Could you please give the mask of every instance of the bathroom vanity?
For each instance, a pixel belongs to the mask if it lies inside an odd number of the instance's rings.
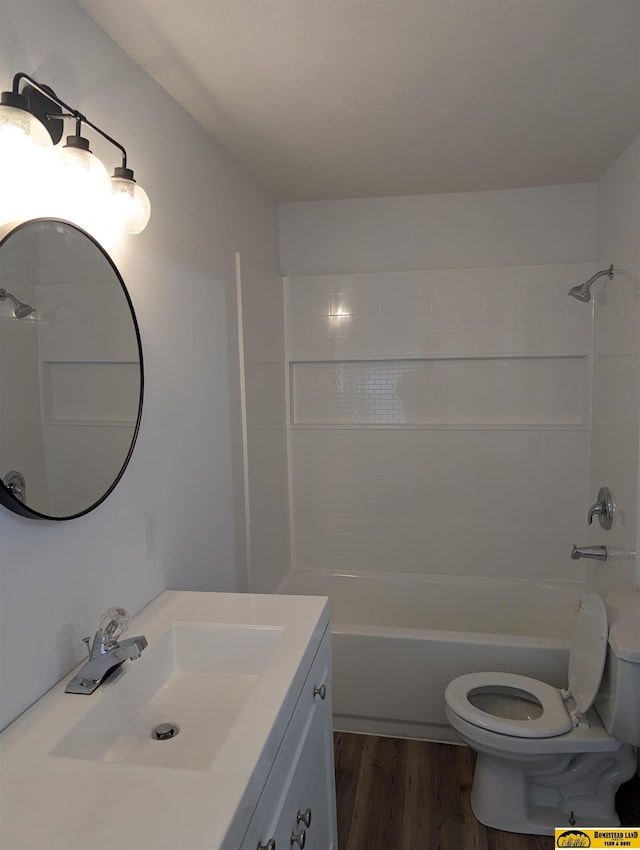
[[[66,678],[0,734],[0,847],[9,850],[186,850],[286,850],[303,846],[310,850],[337,849],[331,706],[331,663],[328,607],[325,598],[205,593],[164,592],[132,621],[130,632],[144,635],[149,644],[137,662],[127,661],[91,695],[64,693]]]

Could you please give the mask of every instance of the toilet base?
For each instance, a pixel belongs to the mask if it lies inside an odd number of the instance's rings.
[[[486,826],[505,831],[553,836],[555,827],[596,827],[619,826],[619,820],[615,811],[615,793],[620,784],[632,777],[637,766],[633,747],[622,743],[618,750],[572,754],[553,754],[524,757],[520,760],[479,752],[477,760],[471,796],[472,809],[478,820]]]

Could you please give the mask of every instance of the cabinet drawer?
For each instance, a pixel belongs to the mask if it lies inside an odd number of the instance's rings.
[[[270,839],[275,841],[277,850],[291,850],[291,832],[305,828],[303,819],[297,824],[298,811],[303,815],[309,807],[312,811],[312,826],[305,830],[307,850],[317,847],[327,848],[333,846],[333,842],[322,845],[311,843],[311,834],[319,835],[328,809],[330,822],[335,823],[335,796],[334,787],[331,697],[331,654],[330,633],[327,629],[304,684],[282,743],[241,846],[241,850],[256,850],[260,846],[267,847]],[[305,778],[310,778],[312,782],[304,782]],[[303,795],[298,801],[297,792]]]
[[[319,707],[304,740],[296,766],[273,833],[277,850],[296,850],[303,847],[307,850],[331,850],[335,845],[334,780],[332,750],[332,726],[330,713]]]

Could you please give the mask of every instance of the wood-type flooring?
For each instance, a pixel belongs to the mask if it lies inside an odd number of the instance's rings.
[[[553,850],[554,837],[515,834],[491,829],[477,823],[470,806],[470,795],[475,757],[474,752],[466,747],[338,732],[334,735],[339,850]],[[638,804],[637,790],[631,785],[630,801],[626,805],[626,820],[621,813],[622,823],[633,824],[633,806]]]

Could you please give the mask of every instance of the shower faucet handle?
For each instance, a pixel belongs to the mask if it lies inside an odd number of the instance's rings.
[[[606,530],[611,529],[613,523],[614,505],[612,494],[608,487],[601,487],[597,496],[597,502],[592,505],[588,512],[588,525],[592,524],[594,516],[598,516],[599,522],[602,528]]]
[[[14,498],[23,503],[26,501],[26,484],[25,479],[22,473],[16,470],[10,470],[2,479],[2,481]]]

